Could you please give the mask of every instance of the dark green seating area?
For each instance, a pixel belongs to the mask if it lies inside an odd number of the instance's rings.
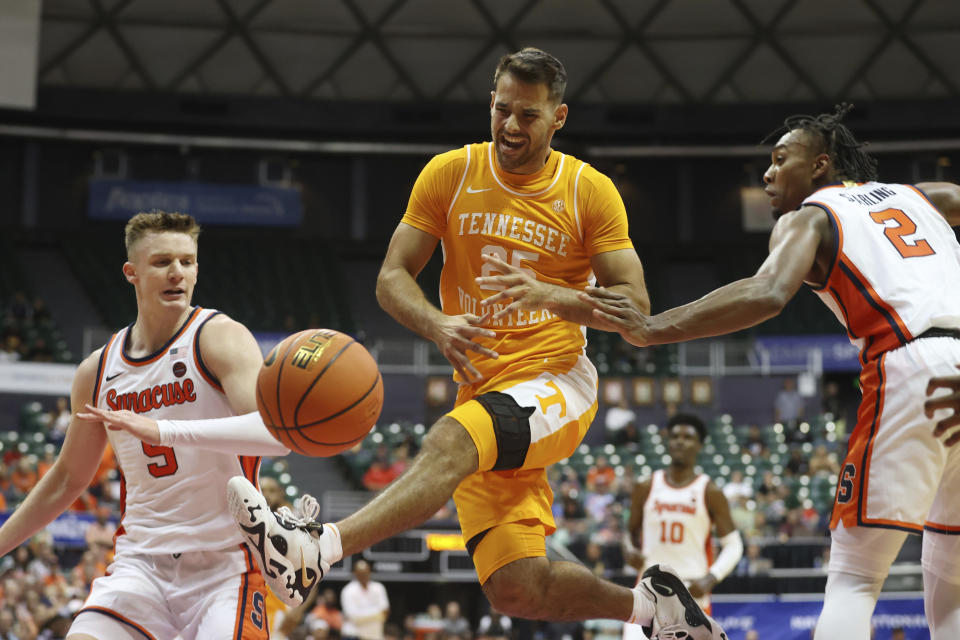
[[[0,240],[0,349],[2,349],[8,335],[16,335],[19,339],[21,350],[21,360],[41,360],[57,362],[72,362],[73,356],[69,350],[61,332],[44,307],[37,310],[34,306],[37,301],[30,290],[16,258],[16,248],[5,238]],[[23,296],[23,301],[30,307],[29,316],[21,320],[7,312],[18,294]]]
[[[292,331],[319,326],[349,332],[353,330],[348,293],[335,252],[322,240],[273,231],[243,232],[218,228],[200,237],[199,278],[193,301],[200,306],[220,309],[253,330],[268,331]],[[121,269],[125,256],[121,238],[99,233],[82,239],[66,238],[62,243],[64,254],[74,270],[81,274],[89,295],[109,326],[118,327],[134,322],[136,307],[133,291],[122,275]]]

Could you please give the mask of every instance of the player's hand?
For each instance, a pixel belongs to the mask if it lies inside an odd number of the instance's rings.
[[[710,594],[717,582],[716,578],[712,574],[708,573],[705,576],[691,581],[690,585],[688,587],[690,594],[695,598],[700,598]]]
[[[933,433],[937,437],[942,437],[960,424],[960,375],[931,378],[928,383],[926,394],[929,398],[937,389],[949,389],[952,393],[947,394],[928,399],[924,404],[925,413],[928,418],[932,418],[935,411],[942,409],[948,409],[953,410],[951,414],[937,422]],[[951,446],[960,443],[960,429],[956,429],[944,441],[945,446]]]
[[[466,351],[473,351],[491,359],[495,359],[499,357],[498,353],[474,341],[480,337],[495,337],[495,332],[482,326],[490,321],[492,313],[488,310],[482,317],[471,314],[465,314],[453,316],[445,316],[439,325],[435,329],[433,339],[443,355],[460,375],[468,382],[474,382],[482,380],[482,376],[470,361]]]
[[[492,319],[496,322],[508,317],[516,310],[530,311],[544,309],[552,299],[554,285],[538,281],[528,269],[523,269],[509,264],[492,254],[482,254],[481,259],[492,266],[501,274],[492,276],[479,277],[474,280],[481,289],[503,289],[499,292],[480,301],[481,306],[492,310],[494,304],[506,304],[503,308],[493,314]]]
[[[592,306],[592,321],[588,326],[598,329],[620,333],[624,339],[635,346],[642,347],[649,345],[652,331],[650,321],[651,317],[641,312],[635,302],[625,295],[614,292],[602,287],[587,286],[584,291],[578,294],[578,298]]]
[[[625,552],[624,556],[624,561],[629,565],[638,571],[642,571],[645,567],[645,556],[638,550],[634,548]]]
[[[125,431],[149,444],[161,444],[159,428],[156,420],[125,410],[118,411],[104,410],[86,403],[84,412],[77,412],[77,417],[85,421],[102,422],[109,429],[113,431]]]

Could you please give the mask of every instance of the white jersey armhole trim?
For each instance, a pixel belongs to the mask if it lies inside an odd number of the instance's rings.
[[[558,165],[552,182],[545,188],[537,192],[528,193],[520,192],[510,189],[500,180],[495,167],[493,158],[495,151],[493,145],[493,141],[488,143],[489,147],[488,160],[492,176],[497,184],[504,190],[513,195],[520,197],[536,197],[544,194],[553,189],[562,173],[566,155],[562,153],[560,155],[560,160]]]
[[[462,175],[459,183],[448,206],[447,217],[447,221],[449,225],[449,217],[452,212],[452,208],[457,200],[465,182],[471,162],[471,155],[470,144],[464,146],[466,153],[466,160]]]

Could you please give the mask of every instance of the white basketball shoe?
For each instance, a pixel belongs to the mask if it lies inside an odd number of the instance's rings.
[[[675,571],[667,565],[652,565],[645,571],[639,585],[635,588],[643,590],[655,603],[655,614],[651,626],[643,627],[644,632],[653,640],[728,640],[728,636],[720,627],[718,623],[707,615],[697,603]]]
[[[314,586],[323,579],[332,564],[340,560],[339,532],[335,526],[316,523],[313,519],[319,514],[319,506],[313,498],[305,495],[297,514],[285,506],[272,513],[263,496],[244,476],[235,476],[227,482],[228,507],[240,529],[245,543],[255,557],[265,580],[273,593],[282,601],[293,608],[302,604]],[[315,531],[319,537],[315,537],[310,532]]]

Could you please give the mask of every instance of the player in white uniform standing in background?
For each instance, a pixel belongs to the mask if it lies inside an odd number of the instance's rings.
[[[667,447],[671,460],[668,468],[655,471],[650,477],[638,483],[632,492],[630,521],[624,543],[626,556],[641,574],[648,566],[665,563],[674,569],[702,608],[710,614],[710,590],[736,567],[743,553],[742,539],[731,518],[729,504],[721,489],[706,475],[695,471],[696,461],[707,435],[706,427],[699,417],[687,414],[675,414],[667,423]],[[623,637],[627,640],[646,638],[640,625],[625,624]],[[720,553],[714,561],[712,533],[714,526],[721,546]]]
[[[95,580],[89,597],[71,627],[67,640],[185,639],[215,640],[268,638],[268,625],[263,607],[266,586],[228,511],[224,487],[229,478],[241,473],[256,482],[260,459],[237,453],[282,455],[288,452],[282,445],[261,436],[233,442],[221,452],[176,445],[177,419],[231,418],[241,435],[244,423],[256,422],[255,381],[263,359],[258,345],[246,327],[215,311],[190,306],[197,275],[197,239],[200,228],[192,217],[181,214],[153,213],[134,216],[126,226],[127,260],[122,271],[136,291],[138,314],[134,324],[114,334],[108,343],[85,359],[76,371],[72,391],[72,418],[58,460],[0,530],[0,556],[7,553],[57,517],[82,493],[95,473],[109,437],[123,476],[122,517],[115,539],[115,559],[105,576]],[[104,428],[104,410],[116,411],[118,416],[163,418],[161,433],[151,445],[123,431]]]
[[[951,183],[887,184],[877,182],[876,164],[841,121],[849,107],[841,105],[835,113],[787,118],[784,133],[774,146],[764,179],[777,222],[771,234],[769,256],[754,276],[730,283],[689,304],[649,317],[621,296],[594,288],[583,298],[594,301],[596,318],[637,346],[668,343],[724,334],[750,327],[778,314],[803,283],[810,285],[843,324],[852,342],[860,348],[862,400],[839,479],[831,522],[832,542],[824,606],[815,634],[816,640],[870,638],[870,619],[885,578],[907,534],[923,532],[922,552],[925,610],[934,640],[960,639],[960,449],[950,437],[957,431],[939,423],[947,412],[926,416],[923,408],[929,379],[953,376],[960,361],[960,248],[950,224],[960,224],[960,186]]]

